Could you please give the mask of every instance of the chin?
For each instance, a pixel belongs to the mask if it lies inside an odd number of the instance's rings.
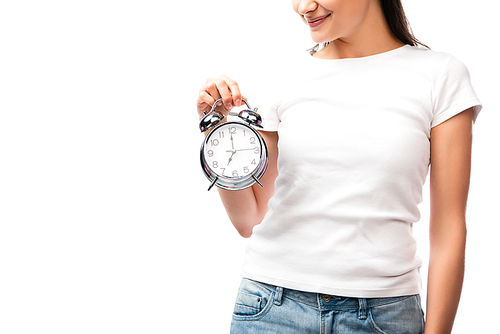
[[[313,34],[315,33],[311,33],[311,37],[314,42],[318,44],[321,44],[330,42],[336,39],[337,38],[331,37],[320,36]]]

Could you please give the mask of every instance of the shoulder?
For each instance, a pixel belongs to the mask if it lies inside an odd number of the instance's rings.
[[[458,71],[462,72],[467,70],[465,64],[453,55],[449,53],[433,50],[421,47],[408,46],[405,56],[406,59],[419,68],[426,69],[436,74],[440,74],[451,71],[451,72]]]

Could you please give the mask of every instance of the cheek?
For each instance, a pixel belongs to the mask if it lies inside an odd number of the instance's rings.
[[[366,17],[368,13],[369,9],[368,1],[364,0],[354,0],[352,1],[342,1],[337,7],[333,14],[333,22],[335,29],[339,33],[345,37],[353,33],[359,27]]]
[[[300,0],[292,0],[292,7],[295,12],[300,15],[299,11],[298,10],[300,4]]]
[[[365,0],[355,0],[353,1],[344,2],[342,8],[343,19],[352,23],[359,23],[364,20],[367,15],[369,8],[369,1]]]

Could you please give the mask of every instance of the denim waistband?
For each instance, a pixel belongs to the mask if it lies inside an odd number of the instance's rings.
[[[325,294],[301,291],[285,288],[257,281],[254,282],[274,292],[276,292],[277,302],[281,304],[281,298],[288,298],[315,308],[325,309],[324,308],[341,311],[358,310],[393,303],[412,296],[414,295],[393,297],[375,298],[359,298],[340,296],[329,295]]]

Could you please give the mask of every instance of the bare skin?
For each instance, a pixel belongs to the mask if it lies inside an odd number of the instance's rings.
[[[268,209],[268,201],[274,194],[274,182],[278,174],[277,164],[278,154],[278,136],[277,132],[272,132],[260,131],[267,145],[269,158],[268,165],[266,172],[260,180],[264,187],[256,185],[246,189],[234,192],[230,192],[220,189],[218,191],[229,218],[240,235],[248,239],[252,234],[253,227],[262,221]],[[203,112],[209,111],[216,100],[222,98],[223,100],[217,110],[227,115],[233,106],[239,106],[244,102],[240,101],[243,97],[236,82],[226,76],[208,79],[206,84],[200,89],[199,96],[197,100],[197,107],[200,118],[203,117]]]
[[[431,163],[430,178],[431,200],[430,235],[430,256],[427,297],[426,327],[425,334],[445,334],[451,332],[460,297],[463,280],[466,236],[465,214],[470,175],[472,132],[472,108],[433,128],[431,132]],[[331,42],[328,46],[316,53],[315,57],[330,59],[352,58],[368,56],[392,50],[403,45],[389,30],[378,0],[359,0],[355,1],[337,0],[292,0],[293,8],[305,23],[309,25],[311,36],[316,43]],[[231,221],[239,233],[246,238],[250,237],[254,226],[260,224],[268,209],[268,203],[274,192],[274,182],[278,174],[277,164],[278,154],[278,133],[261,131],[269,150],[269,167],[261,181],[265,187],[254,186],[241,191],[233,192],[219,190],[219,194]],[[204,111],[208,111],[217,99],[222,98],[223,102],[217,109],[227,115],[232,107],[241,105],[242,96],[237,82],[226,76],[216,78],[210,78],[200,90],[197,100],[197,109],[201,118]],[[311,26],[308,22],[319,17],[326,17],[320,26]]]
[[[427,296],[427,313],[426,334],[451,333],[456,312],[459,303],[463,281],[466,237],[466,224],[465,215],[470,177],[471,149],[472,141],[472,108],[433,128],[431,132],[431,163],[430,180],[431,202],[430,231],[430,257]]]

